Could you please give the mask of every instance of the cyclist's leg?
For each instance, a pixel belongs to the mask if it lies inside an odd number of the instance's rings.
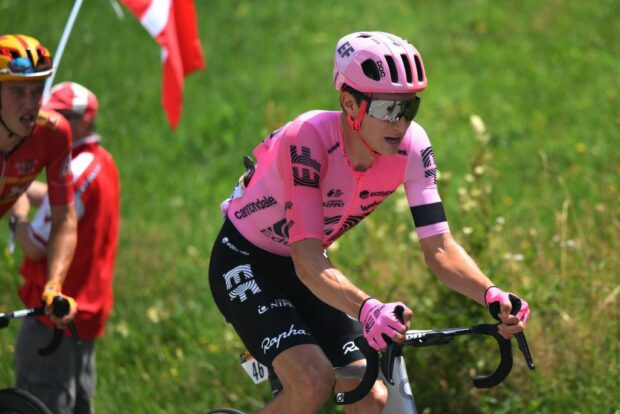
[[[86,352],[93,347],[93,341],[83,341],[79,346],[75,339],[65,336],[57,349],[52,355],[40,356],[38,350],[46,346],[52,338],[53,330],[33,318],[26,318],[22,322],[17,338],[17,343],[15,347],[15,371],[17,387],[27,391],[36,397],[55,413],[72,413],[75,406],[76,386],[76,360],[82,352]]]
[[[308,295],[303,300],[295,302],[298,310],[304,320],[310,328],[322,349],[334,367],[340,367],[352,364],[365,364],[363,355],[352,340],[362,335],[361,324],[340,311],[324,303],[313,295]],[[387,402],[387,389],[382,382],[378,381],[368,395],[357,403],[345,407],[345,413],[381,413]],[[353,389],[360,382],[355,380],[342,380],[337,382],[336,391],[345,391]]]
[[[283,387],[282,391],[260,412],[261,414],[282,413],[310,414],[316,412],[330,397],[334,381],[334,374],[332,365],[320,348],[316,345],[306,344],[292,347],[281,353],[275,358],[272,365]]]
[[[18,335],[15,352],[16,386],[32,394],[48,407],[53,413],[68,413],[72,411],[75,395],[75,383],[73,377],[75,366],[71,341],[67,337],[63,338],[59,347],[52,355],[44,356],[38,355],[38,349],[42,348],[48,344],[53,334],[53,330],[39,322],[34,318],[26,318],[22,322]]]
[[[93,399],[96,387],[96,381],[95,340],[91,341],[86,341],[83,345],[79,347],[76,357],[77,364],[76,371],[76,387],[75,408],[72,414],[90,414],[94,413],[94,406]]]
[[[85,380],[84,375],[94,375],[94,371],[84,373],[79,364],[94,358],[94,340],[82,340],[80,344],[73,338],[65,336],[62,340],[59,347],[52,355],[40,356],[37,351],[48,344],[52,337],[53,330],[39,322],[34,318],[27,318],[22,321],[22,325],[18,334],[15,355],[16,386],[31,393],[40,400],[55,413],[89,414],[93,411],[90,403],[78,410],[76,406],[76,395],[81,387],[78,382]],[[88,392],[91,397],[94,390],[94,377],[90,380],[92,387]]]
[[[211,292],[219,309],[233,326],[249,351],[258,361],[268,366],[273,366],[285,388],[272,404],[266,412],[291,412],[297,413],[313,412],[326,401],[333,383],[333,370],[304,321],[298,314],[287,287],[283,289],[276,279],[283,278],[287,280],[297,279],[291,259],[270,254],[253,246],[244,239],[227,222],[217,237],[211,255],[209,274]],[[278,408],[283,404],[291,409]],[[278,356],[278,363],[271,365]],[[297,280],[297,285],[303,285]]]

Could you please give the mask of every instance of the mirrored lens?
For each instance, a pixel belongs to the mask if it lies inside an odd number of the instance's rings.
[[[374,118],[383,121],[393,123],[398,122],[403,117],[409,121],[413,120],[419,108],[420,102],[420,98],[416,96],[413,100],[401,101],[379,100],[372,100],[368,108],[368,114]]]

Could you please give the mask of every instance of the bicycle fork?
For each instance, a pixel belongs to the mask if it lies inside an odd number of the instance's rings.
[[[407,372],[403,355],[398,355],[394,361],[393,384],[391,384],[385,380],[381,373],[381,378],[388,389],[388,401],[383,413],[386,414],[417,414],[415,403]]]

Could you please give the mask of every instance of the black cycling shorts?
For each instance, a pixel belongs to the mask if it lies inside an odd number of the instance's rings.
[[[277,355],[294,346],[302,344],[317,344],[335,367],[340,367],[365,358],[352,341],[362,334],[361,324],[344,313],[324,303],[311,292],[298,278],[291,258],[272,254],[253,245],[242,236],[230,221],[226,220],[214,244],[210,258],[209,275],[211,292],[220,311],[234,328],[251,354],[260,362],[269,366]]]

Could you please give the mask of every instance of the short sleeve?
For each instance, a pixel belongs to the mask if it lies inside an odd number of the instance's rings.
[[[71,158],[71,131],[68,123],[64,118],[60,117],[60,119],[55,129],[50,131],[47,149],[49,153],[48,163],[46,167],[48,190],[51,206],[57,206],[70,205],[73,201],[73,179],[70,166]]]
[[[434,152],[426,132],[418,125],[412,123],[411,134],[412,132],[411,147],[405,177],[404,186],[410,208],[416,228],[419,239],[447,232],[449,228],[442,202],[437,187],[437,169]]]
[[[286,134],[281,137],[282,141],[278,151],[277,160],[278,172],[281,178],[285,203],[285,213],[289,228],[289,244],[300,240],[310,238],[322,239],[323,233],[323,219],[322,198],[320,189],[321,181],[327,167],[327,153],[315,127],[308,123],[301,121],[294,121],[279,133]]]

